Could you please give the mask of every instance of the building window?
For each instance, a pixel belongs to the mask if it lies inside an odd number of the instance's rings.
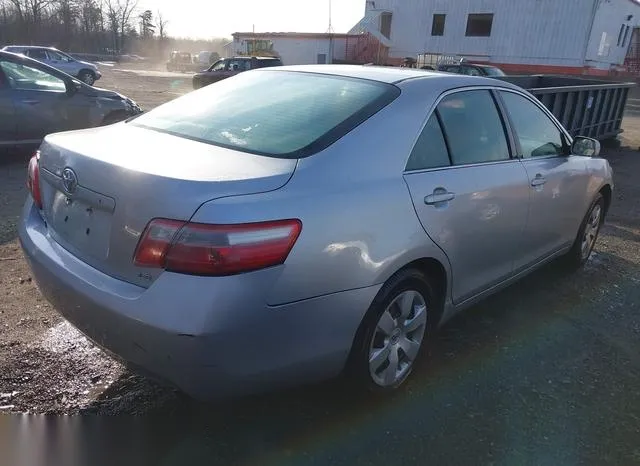
[[[627,43],[627,39],[629,35],[630,27],[631,26],[626,26],[624,36],[622,42],[622,47],[626,47]]]
[[[625,25],[623,24],[620,29],[618,38],[617,42],[617,46],[619,46],[619,48],[622,44],[622,41],[623,35],[625,31]]]
[[[383,12],[380,18],[380,31],[386,38],[390,39],[391,33],[391,31],[392,13],[387,12]]]
[[[466,36],[481,37],[489,37],[491,34],[493,18],[493,14],[469,14],[468,17],[466,32]]]
[[[444,35],[446,15],[444,14],[433,14],[432,29],[431,36],[442,36]]]

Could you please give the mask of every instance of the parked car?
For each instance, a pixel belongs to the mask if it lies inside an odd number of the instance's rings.
[[[166,65],[167,71],[174,72],[194,72],[202,70],[207,64],[200,63],[197,56],[188,52],[172,51],[169,60]]]
[[[45,64],[21,55],[0,51],[0,147],[32,145],[38,145],[47,134],[68,130],[84,128],[114,123],[140,113],[142,109],[129,98],[115,92],[88,86],[75,78]]]
[[[254,69],[271,67],[282,66],[282,62],[279,58],[273,57],[235,57],[222,59],[216,62],[208,69],[195,74],[192,79],[193,88],[198,89],[205,86],[222,80],[242,72]]]
[[[216,52],[206,51],[200,51],[196,56],[196,61],[198,64],[210,66],[220,59],[220,55]]]
[[[63,72],[77,78],[86,84],[92,86],[102,75],[95,64],[78,60],[71,56],[61,51],[51,47],[29,46],[6,46],[1,50],[8,52],[22,54],[28,57],[46,64]]]
[[[458,312],[558,257],[575,268],[588,260],[612,198],[612,171],[595,140],[571,136],[538,100],[515,85],[493,79],[383,67],[314,65],[263,69],[245,73],[188,94],[131,120],[107,127],[47,136],[29,166],[30,190],[19,228],[19,238],[41,291],[65,318],[98,344],[133,366],[202,399],[276,389],[347,374],[367,389],[390,392],[404,383],[436,329]]]
[[[467,62],[459,64],[450,64],[440,65],[436,68],[440,71],[467,75],[472,76],[485,76],[490,77],[507,76],[502,70],[495,66],[479,64],[465,63]]]

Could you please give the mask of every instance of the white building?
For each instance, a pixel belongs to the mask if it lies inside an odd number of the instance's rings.
[[[605,74],[623,64],[631,43],[633,28],[640,25],[640,0],[375,0],[366,2],[365,17],[350,33],[371,33],[380,41],[383,50],[382,55],[388,54],[387,63],[399,64],[404,57],[416,57],[421,54],[462,55],[476,61],[493,63],[510,72]]]
[[[224,48],[227,57],[239,55],[271,53],[280,57],[284,65],[311,64],[328,64],[346,60],[348,34],[310,33],[284,32],[269,33],[237,32],[233,35],[233,41]]]

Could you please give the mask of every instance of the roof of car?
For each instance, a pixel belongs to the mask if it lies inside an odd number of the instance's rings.
[[[6,46],[2,49],[6,51],[14,50],[18,50],[37,49],[42,49],[60,51],[54,47],[41,46],[25,45],[9,45],[11,46]]]
[[[259,56],[235,56],[237,57],[227,58],[228,59],[248,59],[267,60],[279,60],[281,59],[277,57]]]
[[[396,84],[406,80],[422,78],[423,79],[446,80],[454,87],[472,86],[483,85],[500,86],[510,88],[516,88],[518,87],[506,82],[489,78],[454,74],[443,72],[410,68],[406,68],[379,66],[347,65],[292,65],[267,69],[270,71],[292,71],[325,74],[365,79],[392,84]]]

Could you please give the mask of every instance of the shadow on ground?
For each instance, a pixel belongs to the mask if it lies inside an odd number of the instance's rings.
[[[25,185],[26,179],[27,165],[29,160],[30,154],[23,151],[18,152],[12,151],[10,152],[6,150],[0,150],[0,245],[10,242],[17,238],[17,223],[20,216],[22,207],[27,194],[27,190]]]
[[[601,252],[581,271],[570,275],[556,264],[549,265],[518,284],[453,319],[434,339],[428,360],[413,375],[411,382],[400,393],[387,398],[358,394],[342,382],[333,382],[306,388],[211,405],[192,402],[130,373],[114,383],[85,413],[116,413],[119,405],[124,412],[142,412],[147,401],[154,400],[144,419],[153,426],[155,442],[148,451],[158,465],[194,464],[204,460],[218,464],[276,465],[289,464],[416,464],[428,458],[433,464],[488,464],[576,464],[585,461],[601,464],[625,464],[640,459],[640,448],[636,447],[640,422],[640,363],[638,339],[640,332],[638,279],[640,275],[638,264]],[[120,395],[137,393],[137,399],[119,400]]]

